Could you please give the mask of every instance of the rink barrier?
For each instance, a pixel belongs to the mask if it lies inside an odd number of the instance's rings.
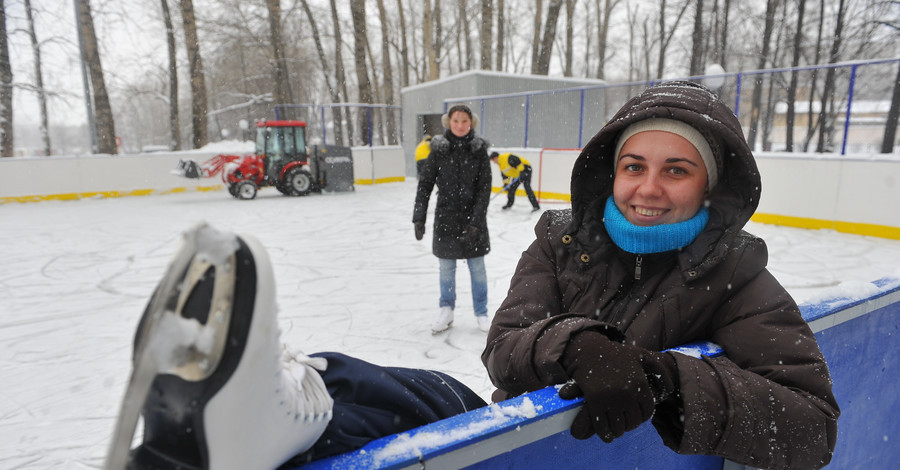
[[[225,186],[221,177],[189,179],[171,174],[180,159],[191,159],[202,162],[218,154],[247,155],[251,150],[238,147],[233,149],[224,148],[214,151],[159,152],[123,155],[100,155],[0,158],[0,204],[79,199],[158,195],[198,191],[222,191],[225,197],[230,197],[224,190]],[[355,184],[368,185],[404,181],[404,157],[400,146],[383,147],[352,147]]]
[[[696,469],[741,470],[751,468],[714,456],[677,454],[664,445],[649,421],[607,445],[595,437],[583,442],[570,436],[568,428],[581,406],[583,399],[561,400],[553,386],[402,433],[373,441],[359,450],[304,465],[303,470],[344,469],[491,469],[602,468],[612,470]],[[876,293],[862,299],[840,298],[801,306],[801,311],[812,329],[829,366],[834,392],[842,412],[838,422],[838,437],[833,459],[826,468],[892,468],[900,458],[900,398],[896,392],[900,387],[900,343],[896,337],[900,329],[900,280],[884,279],[873,283]],[[721,354],[721,350],[711,343],[695,343],[676,350],[695,357]]]

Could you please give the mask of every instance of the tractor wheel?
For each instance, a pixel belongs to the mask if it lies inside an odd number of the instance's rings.
[[[288,191],[286,194],[297,196],[302,196],[307,194],[312,190],[313,182],[312,175],[307,170],[300,168],[294,168],[288,172],[288,173],[285,177],[284,185]]]
[[[234,196],[239,199],[246,200],[254,199],[256,197],[258,189],[255,183],[248,181],[244,181],[239,183],[235,186]]]

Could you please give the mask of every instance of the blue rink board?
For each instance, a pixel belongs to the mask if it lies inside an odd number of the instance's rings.
[[[600,468],[607,469],[740,469],[745,468],[717,457],[680,455],[665,447],[649,422],[607,445],[596,437],[582,442],[571,437],[568,428],[583,399],[561,400],[555,386],[544,389],[403,433],[376,440],[356,451],[304,465],[303,469],[492,469]],[[800,306],[805,318],[809,321],[827,361],[834,383],[834,392],[842,411],[838,424],[838,440],[833,460],[826,468],[895,468],[900,459],[900,332],[900,288],[895,280],[876,283],[881,291],[863,300],[838,299],[819,304]],[[713,343],[698,343],[679,348],[679,352],[696,356],[721,354]]]

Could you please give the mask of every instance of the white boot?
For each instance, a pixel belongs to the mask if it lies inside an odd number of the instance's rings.
[[[484,332],[488,332],[491,326],[491,322],[489,318],[485,315],[476,315],[476,319],[479,330]]]
[[[436,334],[446,330],[452,325],[453,321],[453,309],[448,306],[444,306],[446,307],[441,307],[436,320],[432,325],[432,333]]]
[[[142,367],[152,363],[154,375],[150,391],[140,408],[144,419],[143,443],[131,453],[130,467],[177,467],[207,469],[271,469],[313,446],[331,418],[333,401],[317,371],[326,368],[326,360],[283,350],[278,333],[275,283],[270,262],[264,249],[255,238],[219,232],[203,224],[185,234],[185,242],[150,301],[139,326],[135,341],[135,368],[123,408],[124,415],[131,389]]]

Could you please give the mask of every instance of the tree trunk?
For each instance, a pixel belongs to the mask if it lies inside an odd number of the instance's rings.
[[[564,64],[564,76],[569,77],[573,76],[572,66],[573,62],[573,51],[574,19],[573,19],[576,0],[566,0],[566,12],[567,16],[566,25],[566,46]]]
[[[12,85],[13,79],[9,55],[8,37],[6,23],[5,2],[0,0],[0,121],[0,157],[14,157],[13,132],[12,93]],[[30,12],[30,4],[26,6]]]
[[[898,123],[900,116],[900,64],[898,64],[898,69],[893,88],[891,103],[886,122],[884,136],[881,149],[881,153],[893,153],[894,143],[896,139],[896,134]]]
[[[785,142],[785,152],[794,152],[795,100],[796,102],[798,79],[798,70],[791,70],[790,81],[787,93],[786,131]],[[794,69],[799,66],[801,54],[801,46],[803,34],[803,22],[805,14],[805,8],[806,0],[799,0],[796,18],[796,26],[793,42],[793,53],[791,65]]]
[[[168,72],[169,92],[168,96],[169,118],[169,129],[170,137],[169,148],[172,150],[180,150],[181,146],[180,123],[178,105],[178,87],[177,64],[177,54],[174,29],[168,4],[168,0],[160,0],[166,34],[166,38],[168,57]]]
[[[762,76],[756,76],[754,89],[752,93],[751,103],[750,124],[747,137],[747,141],[751,148],[755,150],[756,139],[758,131],[761,107],[763,80]],[[764,69],[766,65],[769,55],[771,38],[778,1],[779,0],[767,0],[764,29],[762,41],[762,50],[757,62],[757,69]]]
[[[402,87],[406,87],[409,86],[409,69],[410,67],[408,55],[408,47],[407,38],[405,17],[402,0],[397,0],[398,10],[399,16],[401,39],[400,56],[401,54],[401,71]],[[466,29],[468,32],[468,25],[466,25]]]
[[[423,0],[423,43],[427,60],[428,81],[439,79],[439,71],[434,46],[434,23],[432,15],[432,7],[431,0]]]
[[[496,53],[494,65],[494,69],[500,71],[504,70],[503,60],[504,54],[505,28],[505,0],[497,0],[497,30]]]
[[[192,0],[180,0],[184,25],[185,43],[189,65],[192,100],[192,144],[195,149],[203,147],[209,143],[208,130],[208,109],[206,88],[198,35]]]
[[[359,102],[366,104],[372,104],[372,90],[366,62],[366,51],[368,47],[366,20],[365,0],[350,0],[351,14],[354,27],[354,57],[358,88]],[[361,110],[358,114],[360,132],[363,145],[370,145],[370,119],[367,115],[367,110]]]
[[[394,90],[393,75],[390,57],[389,26],[388,28],[387,16],[383,0],[377,0],[377,5],[381,22],[382,42],[383,87],[384,91],[384,103],[390,105],[394,105]],[[385,109],[388,142],[391,146],[399,142],[397,126],[394,117],[394,110],[390,109]]]
[[[835,68],[827,68],[826,75],[821,102],[820,113],[819,117],[820,129],[816,152],[821,153],[825,151],[826,143],[831,143],[831,138],[826,140],[826,136],[830,136],[833,131],[833,113],[830,104],[833,104],[833,93],[835,85]],[[833,64],[837,62],[839,58],[839,54],[842,42],[844,15],[844,0],[840,0],[836,14],[834,39],[829,56],[829,64]]]
[[[333,86],[330,75],[330,67],[328,63],[322,43],[315,17],[309,7],[307,0],[301,0],[301,5],[307,16],[317,53],[322,67],[323,77],[333,105],[341,103],[340,94],[336,86]],[[331,111],[333,124],[334,140],[335,145],[343,145],[343,127],[341,124],[341,111],[339,106],[332,106]]]
[[[598,28],[597,32],[598,50],[597,52],[598,62],[596,74],[596,78],[601,79],[605,79],[605,71],[604,73],[610,17],[612,10],[619,2],[619,0],[612,1],[610,0],[605,0],[603,9],[600,8],[600,0],[595,0],[595,5],[597,9],[597,20]]]
[[[807,114],[807,134],[803,146],[802,151],[807,152],[815,131],[819,124],[814,122],[814,112],[812,104],[815,100],[817,88],[817,81],[818,69],[813,69],[810,74],[810,94],[808,102],[809,104]],[[822,46],[821,48],[824,34],[825,0],[820,0],[819,5],[819,18],[817,30],[817,37],[814,49],[815,50],[813,63],[818,65],[821,61],[820,57]]]
[[[558,18],[562,5],[562,0],[551,0],[548,9],[548,14],[544,26],[542,35],[540,51],[538,57],[538,64],[535,73],[539,75],[548,75],[553,43],[555,39]]]
[[[440,66],[442,62],[443,35],[442,22],[442,12],[440,0],[433,0],[433,13],[432,15],[434,23],[434,38],[433,47],[437,65],[436,69],[439,79],[440,73]]]
[[[79,0],[77,4],[79,16],[78,21],[84,44],[84,54],[92,87],[93,100],[97,137],[98,153],[115,155],[117,151],[115,128],[108,95],[106,90],[102,67],[99,54],[97,38],[95,34],[89,0]]]
[[[43,154],[47,156],[51,155],[51,145],[49,133],[49,124],[46,93],[43,81],[41,52],[34,25],[33,12],[31,5],[31,0],[25,0],[25,9],[28,28],[27,33],[31,42],[34,61],[35,79],[35,86],[38,97],[41,124],[40,129],[41,138],[43,145]],[[10,114],[9,121],[13,118]]]
[[[480,27],[481,70],[492,70],[491,57],[491,49],[493,45],[492,33],[493,17],[493,5],[492,0],[481,0],[481,29]]]
[[[533,26],[532,51],[531,58],[531,74],[536,74],[539,61],[541,38],[542,17],[543,9],[543,0],[535,0],[535,12]]]
[[[276,104],[292,104],[293,100],[290,85],[290,81],[282,36],[281,13],[280,0],[266,0],[266,4],[268,13],[270,40],[272,50],[273,62],[274,99]],[[284,113],[285,117],[291,117],[294,111],[286,109]]]
[[[726,63],[727,59],[727,42],[729,26],[730,6],[732,0],[723,0],[723,19],[720,27],[718,44],[715,55],[717,63],[722,66],[724,70],[728,70]]]
[[[342,48],[341,29],[335,0],[331,0],[330,3],[332,15],[335,43],[335,74],[337,82],[337,87],[341,92],[345,103],[350,102],[349,96],[347,88],[345,71],[342,56]],[[344,107],[344,113],[345,117],[344,122],[347,128],[348,142],[348,146],[353,146],[355,141],[354,128],[351,111],[348,107]]]
[[[689,76],[695,76],[702,75],[703,71],[703,62],[704,48],[703,46],[704,36],[702,15],[703,11],[703,0],[695,0],[696,4],[694,22],[692,36],[692,45],[689,72]]]

